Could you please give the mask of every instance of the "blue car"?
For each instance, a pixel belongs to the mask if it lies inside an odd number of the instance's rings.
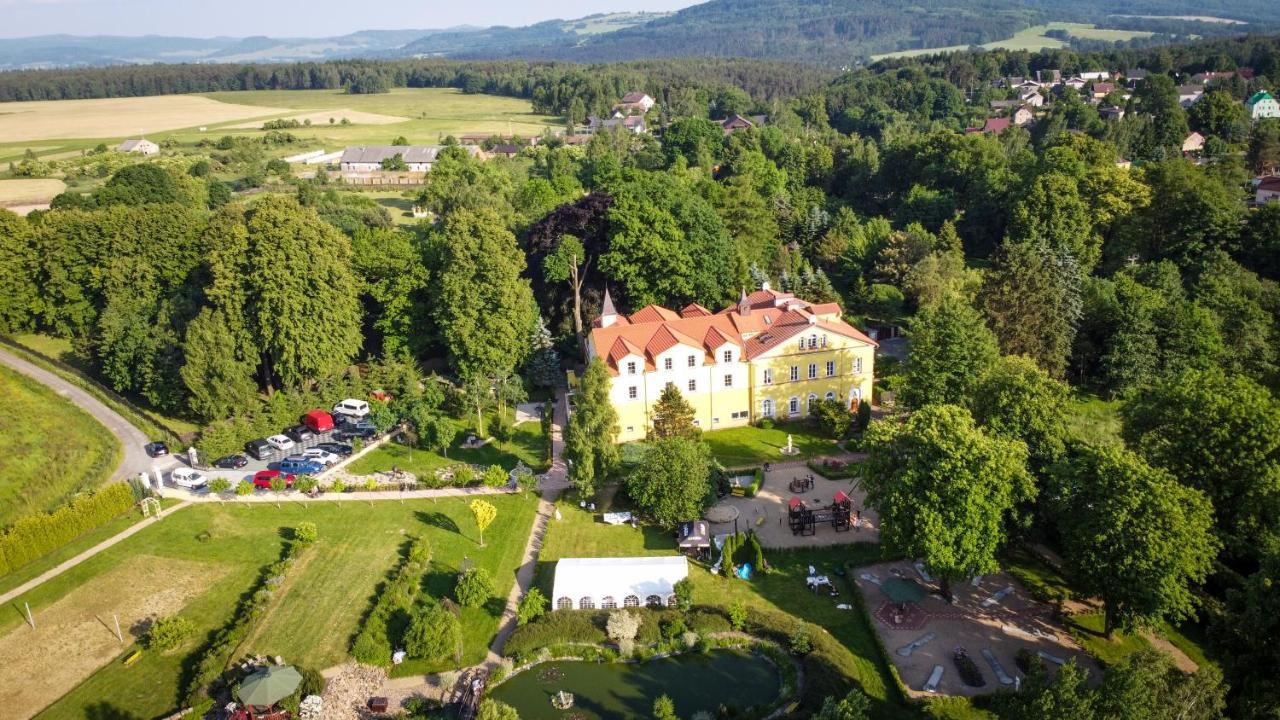
[[[307,460],[287,459],[279,463],[278,468],[281,472],[295,474],[307,475],[320,473],[325,467],[319,463]]]

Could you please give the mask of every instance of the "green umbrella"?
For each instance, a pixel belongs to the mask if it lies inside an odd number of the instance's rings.
[[[301,682],[301,676],[297,670],[291,666],[272,666],[256,672],[249,676],[242,682],[238,693],[241,701],[247,705],[266,707],[271,706],[293,693]]]
[[[892,577],[882,582],[881,589],[891,602],[897,603],[918,602],[926,596],[926,590],[914,580],[896,577]]]

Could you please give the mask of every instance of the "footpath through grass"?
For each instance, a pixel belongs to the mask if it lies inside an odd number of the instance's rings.
[[[24,515],[51,510],[60,505],[73,493],[100,485],[116,469],[122,455],[122,449],[114,436],[90,415],[45,386],[7,367],[0,367],[0,397],[5,398],[6,408],[0,415],[0,529]]]
[[[305,520],[316,523],[320,538],[308,562],[300,565],[281,595],[273,601],[250,646],[241,651],[283,656],[289,662],[320,669],[340,662],[377,589],[396,562],[409,535],[422,535],[430,541],[435,556],[424,586],[433,596],[451,594],[454,574],[464,559],[490,571],[495,579],[495,601],[484,608],[463,610],[464,665],[482,658],[496,630],[505,598],[511,587],[536,510],[533,496],[486,496],[498,508],[498,517],[485,533],[486,547],[481,549],[466,500],[313,503],[203,504],[185,508],[16,600],[30,602],[38,620],[46,609],[74,590],[88,586],[103,603],[128,591],[112,585],[114,568],[149,557],[197,562],[207,568],[208,584],[178,612],[197,624],[197,637],[172,656],[146,651],[138,662],[126,668],[117,659],[98,670],[40,714],[40,718],[151,717],[166,715],[177,707],[186,658],[198,650],[207,634],[226,623],[242,594],[248,590],[264,566],[278,558],[288,529]],[[25,632],[17,612],[0,617],[0,632]],[[134,627],[139,618],[120,617],[121,626]],[[126,642],[119,658],[137,647]]]

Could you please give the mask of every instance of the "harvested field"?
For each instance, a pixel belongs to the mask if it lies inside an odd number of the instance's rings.
[[[0,659],[5,669],[0,675],[0,717],[24,720],[70,690],[129,647],[151,619],[174,613],[220,577],[220,568],[190,561],[139,554],[84,584],[52,604],[37,611],[35,630],[23,624],[0,637]],[[125,640],[123,644],[114,636],[113,613],[118,615]]]
[[[66,186],[60,179],[6,179],[0,181],[0,207],[11,208],[16,206],[47,204],[52,198],[65,190]]]
[[[200,96],[188,95],[169,96],[0,103],[0,137],[7,142],[18,142],[37,139],[114,138],[223,123],[274,114],[284,116],[291,111],[283,109],[221,102]]]

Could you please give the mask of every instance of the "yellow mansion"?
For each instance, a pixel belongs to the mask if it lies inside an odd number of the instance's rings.
[[[588,345],[589,356],[602,358],[612,376],[611,398],[619,416],[619,442],[643,439],[649,429],[652,409],[667,384],[676,386],[695,410],[695,421],[704,431],[742,426],[762,418],[785,420],[807,417],[812,404],[821,398],[838,399],[852,407],[871,394],[875,341],[842,320],[838,303],[810,303],[765,285],[758,291],[743,295],[738,304],[715,313],[694,303],[677,312],[652,304],[628,316],[618,314],[607,292],[602,314],[593,324]]]

